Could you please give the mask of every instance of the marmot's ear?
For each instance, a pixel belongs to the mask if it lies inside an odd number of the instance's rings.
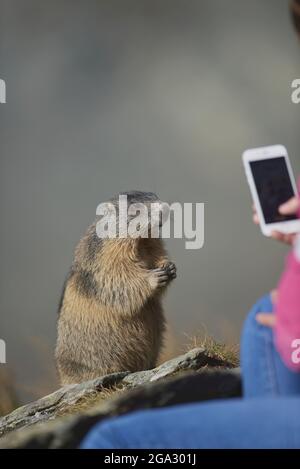
[[[300,39],[300,0],[292,0],[291,5],[291,10],[293,22]]]

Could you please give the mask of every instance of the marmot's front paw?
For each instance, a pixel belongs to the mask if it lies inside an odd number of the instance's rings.
[[[177,270],[176,265],[172,262],[170,262],[164,266],[164,268],[166,271],[168,275],[170,280],[172,280],[176,278],[177,276]]]
[[[167,286],[170,281],[176,278],[177,274],[177,270],[175,265],[173,262],[169,262],[164,265],[163,266],[149,271],[150,275],[150,281],[153,287],[157,287],[159,288]]]
[[[166,267],[160,267],[162,268],[153,269],[149,271],[150,275],[150,282],[153,288],[161,288],[166,286],[169,282],[170,281],[170,277],[168,271],[164,268]]]

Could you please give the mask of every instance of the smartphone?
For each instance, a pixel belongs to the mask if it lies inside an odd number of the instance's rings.
[[[295,179],[286,148],[281,145],[274,145],[265,147],[250,149],[246,150],[243,154],[243,161],[247,178],[254,203],[259,219],[262,233],[266,236],[270,236],[273,231],[278,231],[286,234],[291,233],[295,233],[300,231],[300,219],[295,215],[281,215],[278,210],[279,206],[298,194]]]

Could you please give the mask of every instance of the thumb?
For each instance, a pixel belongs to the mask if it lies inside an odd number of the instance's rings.
[[[298,210],[300,205],[299,199],[297,197],[293,197],[285,203],[279,206],[279,213],[283,215],[295,214]]]

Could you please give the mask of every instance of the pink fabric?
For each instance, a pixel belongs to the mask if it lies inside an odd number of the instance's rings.
[[[298,197],[300,197],[300,176],[299,176],[297,181]],[[297,214],[298,216],[299,219],[300,217],[300,206]]]
[[[287,257],[285,270],[283,273],[278,286],[278,296],[275,308],[276,317],[277,317],[275,329],[275,344],[277,349],[286,365],[293,371],[300,371],[300,262],[292,251]],[[298,183],[298,189],[300,193],[300,177]],[[300,209],[298,215],[300,218]]]
[[[291,369],[295,371],[300,371],[300,263],[292,251],[288,257],[286,263],[286,267],[278,286],[278,296],[275,309],[277,319],[275,329],[275,341],[276,347],[286,365]]]

